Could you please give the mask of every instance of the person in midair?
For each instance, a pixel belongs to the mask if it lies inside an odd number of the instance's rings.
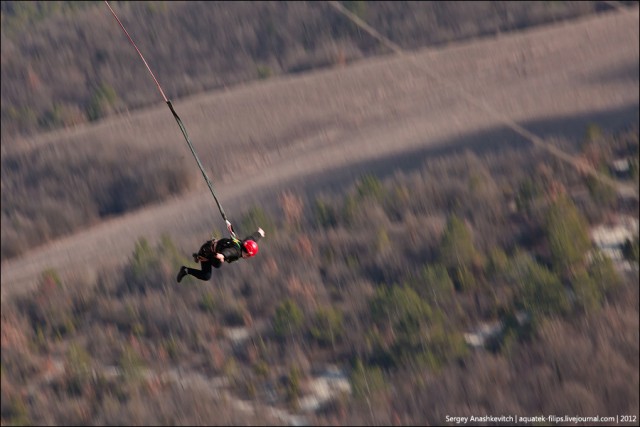
[[[242,240],[231,238],[225,238],[209,240],[202,245],[198,252],[192,255],[195,262],[199,262],[201,266],[200,270],[195,269],[184,266],[181,267],[177,276],[177,281],[179,284],[186,275],[190,275],[207,282],[211,277],[212,273],[212,267],[216,268],[220,268],[224,262],[231,263],[243,258],[249,258],[255,256],[258,251],[257,241],[265,235],[261,227],[256,232]]]

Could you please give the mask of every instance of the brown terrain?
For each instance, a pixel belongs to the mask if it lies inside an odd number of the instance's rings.
[[[458,140],[488,145],[487,133],[498,131],[510,136],[509,123],[516,123],[539,135],[552,136],[557,132],[584,132],[585,121],[600,118],[614,125],[626,123],[639,112],[639,20],[637,7],[627,11],[617,11],[519,33],[416,52],[409,55],[392,55],[364,61],[345,67],[263,81],[173,102],[231,220],[248,204],[275,196],[284,190],[310,191],[338,185],[350,176],[374,167],[384,171],[404,167],[403,162]],[[62,277],[90,277],[103,268],[126,262],[140,236],[153,242],[163,233],[167,234],[189,255],[215,228],[222,230],[224,226],[206,186],[202,183],[190,193],[109,221],[31,251],[28,255],[2,263],[1,299],[34,288],[43,269],[55,268]],[[161,157],[166,147],[181,145],[190,162],[192,157],[171,114],[159,96],[158,107],[68,131],[60,131],[23,141],[2,150],[32,150],[45,145],[126,143],[151,147]],[[566,118],[573,130],[557,126]],[[151,80],[139,84],[153,84]]]

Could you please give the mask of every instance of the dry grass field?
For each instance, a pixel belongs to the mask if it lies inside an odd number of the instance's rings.
[[[505,128],[504,119],[523,125],[561,119],[606,117],[613,127],[638,111],[639,20],[637,7],[628,12],[612,12],[510,35],[419,51],[407,56],[389,56],[363,61],[352,66],[262,81],[227,90],[215,92],[173,102],[231,220],[248,204],[292,187],[299,191],[336,184],[375,159],[388,169],[403,167],[394,156],[436,148],[451,141]],[[87,230],[32,250],[28,255],[2,263],[2,298],[33,288],[43,268],[55,268],[62,277],[93,275],[100,268],[125,262],[139,237],[154,241],[165,232],[189,255],[214,228],[223,229],[223,223],[203,181],[190,194],[105,222]],[[152,148],[161,157],[167,148],[181,145],[186,158],[191,155],[170,112],[159,97],[158,107],[68,131],[60,131],[23,141],[2,150],[33,150],[48,144],[83,146],[121,143]],[[451,89],[452,85],[501,113],[503,120],[473,105]],[[572,121],[577,127],[571,132],[580,132],[581,121]],[[491,142],[478,138],[477,145]],[[150,79],[139,84],[154,84]]]

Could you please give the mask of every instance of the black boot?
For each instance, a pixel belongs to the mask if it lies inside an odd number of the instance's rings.
[[[177,276],[177,281],[179,284],[184,277],[184,276],[188,275],[187,268],[184,266],[182,266]]]

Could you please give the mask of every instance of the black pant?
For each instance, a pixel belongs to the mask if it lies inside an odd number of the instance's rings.
[[[212,266],[210,261],[202,261],[201,264],[201,270],[190,268],[186,268],[188,274],[193,276],[203,281],[207,281],[211,278],[212,274]]]
[[[207,281],[211,278],[212,274],[212,266],[218,269],[221,265],[220,260],[214,258],[214,262],[208,261],[201,261],[201,270],[199,270],[187,267],[186,269],[188,274],[193,276],[203,281]]]

